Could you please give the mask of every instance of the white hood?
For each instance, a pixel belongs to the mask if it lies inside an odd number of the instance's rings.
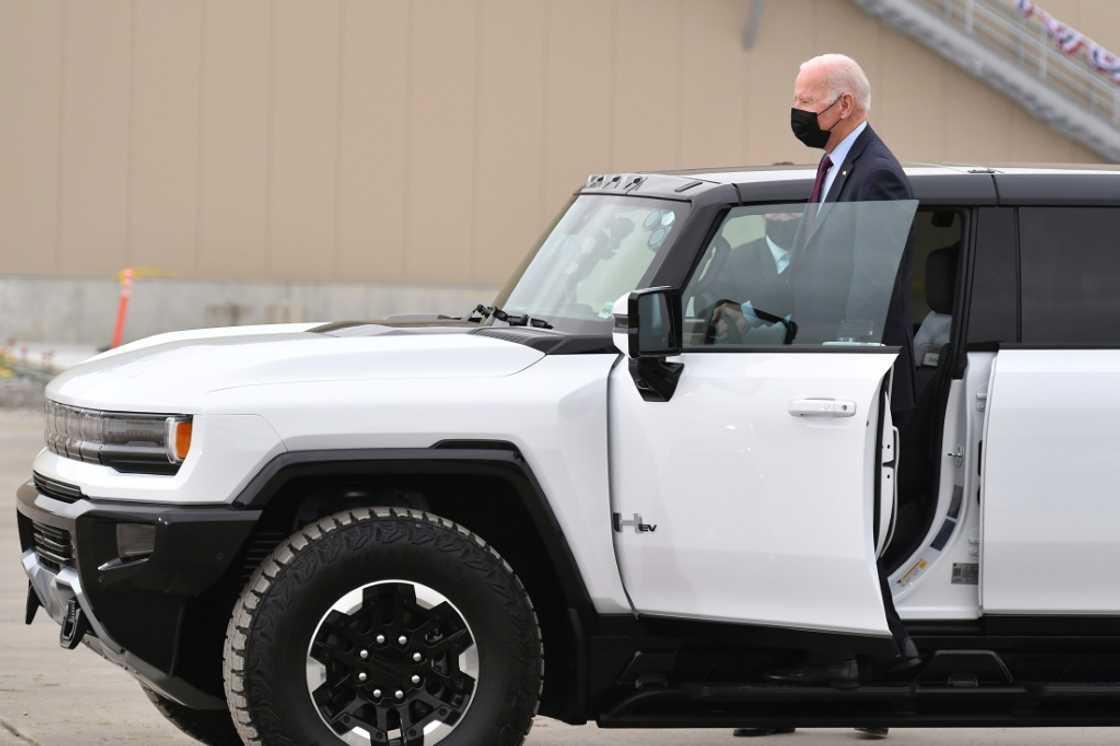
[[[47,398],[63,403],[102,410],[198,413],[205,411],[205,397],[212,392],[245,386],[276,383],[410,379],[488,378],[512,375],[538,362],[544,354],[525,345],[472,333],[461,327],[398,328],[372,324],[362,326],[355,335],[312,332],[313,324],[285,324],[268,326],[210,329],[161,335],[133,343],[98,356],[61,374],[48,385]]]

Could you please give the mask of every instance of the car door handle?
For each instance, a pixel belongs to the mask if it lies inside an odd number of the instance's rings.
[[[789,412],[792,416],[801,417],[836,418],[853,417],[856,412],[856,405],[854,401],[829,398],[806,398],[792,401],[789,406]]]

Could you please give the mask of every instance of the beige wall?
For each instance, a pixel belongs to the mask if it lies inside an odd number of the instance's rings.
[[[749,0],[0,0],[0,273],[108,275],[125,265],[149,265],[180,277],[429,284],[498,284],[588,172],[816,160],[787,129],[790,89],[798,62],[820,51],[844,51],[863,61],[874,85],[873,124],[904,160],[1095,161],[1098,157],[1035,121],[1015,105],[913,42],[871,19],[846,0],[767,0],[756,47],[747,51],[741,41]],[[1120,47],[1120,4],[1109,0],[1053,0],[1043,5],[1104,43]]]

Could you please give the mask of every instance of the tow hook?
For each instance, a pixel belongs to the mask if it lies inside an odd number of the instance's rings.
[[[62,648],[72,651],[80,643],[89,629],[89,624],[76,598],[71,598],[67,604],[59,635],[59,643]]]

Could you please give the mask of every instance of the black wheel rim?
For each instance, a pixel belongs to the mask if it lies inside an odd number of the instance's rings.
[[[307,651],[307,687],[320,718],[344,743],[356,746],[431,746],[445,739],[461,722],[472,702],[478,679],[478,655],[474,636],[463,614],[442,594],[426,585],[404,580],[385,580],[359,587],[341,597],[321,617]]]

